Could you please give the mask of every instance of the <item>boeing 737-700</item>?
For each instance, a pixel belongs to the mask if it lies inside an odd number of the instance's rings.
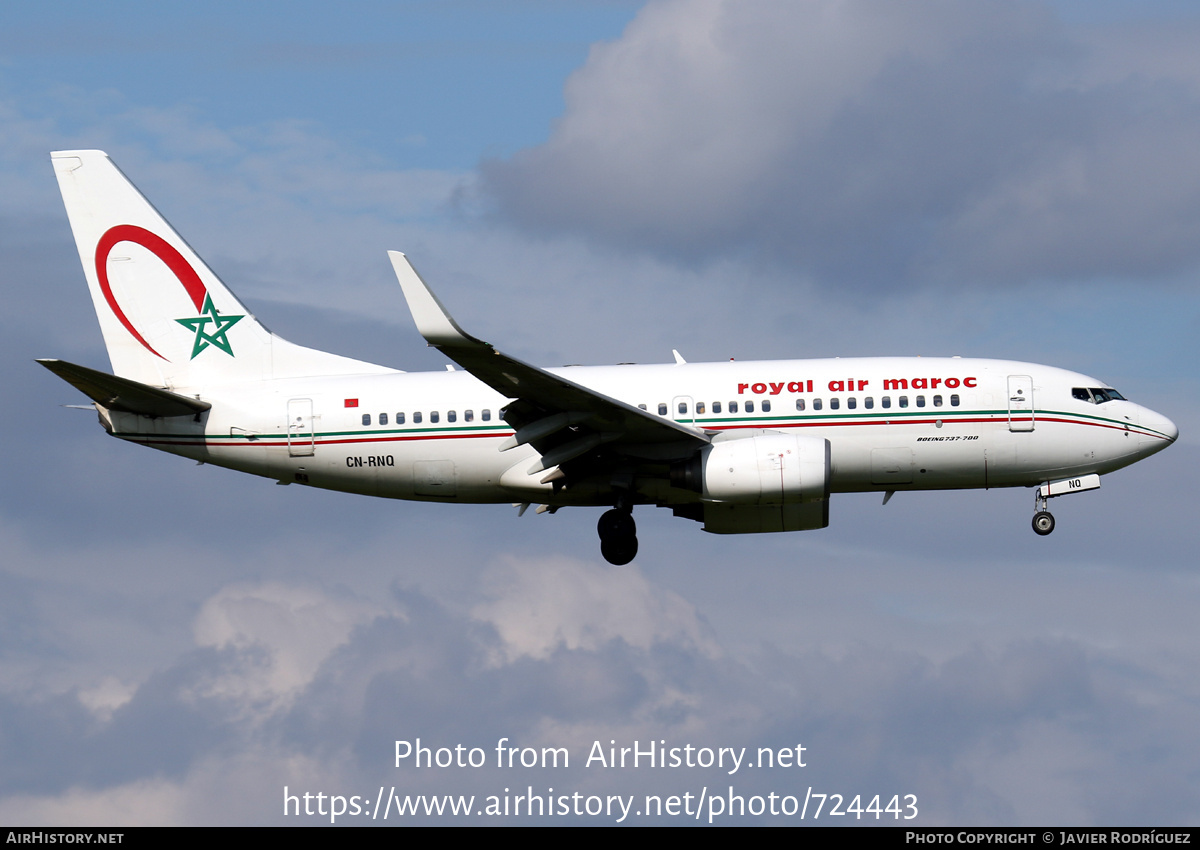
[[[102,151],[63,151],[52,159],[114,374],[58,360],[38,361],[91,398],[103,427],[115,438],[288,483],[398,499],[470,503],[509,503],[551,512],[567,506],[606,506],[598,525],[602,554],[612,564],[627,564],[638,552],[633,507],[655,504],[722,534],[809,530],[827,527],[832,493],[901,491],[1036,486],[1033,529],[1042,536],[1054,530],[1047,499],[1099,487],[1100,477],[1160,451],[1177,439],[1177,428],[1167,417],[1132,402],[1104,382],[1075,372],[1030,363],[983,359],[894,357],[687,364],[677,353],[673,364],[542,369],[505,354],[461,329],[402,253],[389,255],[419,333],[463,370],[408,373],[292,344],[266,330]]]

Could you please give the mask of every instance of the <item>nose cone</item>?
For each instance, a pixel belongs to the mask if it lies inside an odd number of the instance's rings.
[[[1139,442],[1141,448],[1148,454],[1159,451],[1174,442],[1178,437],[1178,428],[1170,419],[1158,413],[1142,407],[1139,417],[1139,423],[1142,429]]]

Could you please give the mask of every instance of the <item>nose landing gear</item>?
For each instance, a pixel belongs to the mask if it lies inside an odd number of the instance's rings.
[[[618,505],[617,507],[605,512],[598,521],[597,530],[601,543],[601,554],[611,564],[620,566],[627,564],[633,560],[638,550],[638,543],[636,535],[636,525],[629,507]]]
[[[1035,513],[1032,520],[1032,527],[1035,533],[1041,536],[1049,535],[1055,529],[1055,520],[1053,516],[1047,509],[1048,495],[1045,487],[1039,486],[1036,492],[1035,501]]]
[[[1038,486],[1035,492],[1035,514],[1032,521],[1033,530],[1040,536],[1049,535],[1055,528],[1055,518],[1047,511],[1047,503],[1049,498],[1096,489],[1100,487],[1100,476],[1094,472],[1073,477],[1046,482]]]

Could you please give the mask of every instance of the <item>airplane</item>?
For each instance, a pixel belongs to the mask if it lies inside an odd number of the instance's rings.
[[[540,368],[503,353],[460,327],[403,254],[390,251],[391,262],[419,334],[462,369],[414,374],[292,344],[270,332],[233,294],[102,151],[53,152],[52,160],[114,374],[52,358],[37,361],[89,397],[106,432],[125,441],[290,484],[398,499],[454,503],[506,503],[552,513],[566,506],[606,507],[597,524],[603,558],[615,565],[628,564],[639,551],[633,507],[656,504],[719,535],[826,528],[832,493],[882,491],[884,505],[898,491],[1036,487],[1033,530],[1043,536],[1055,530],[1048,499],[1098,488],[1102,476],[1160,451],[1177,439],[1178,429],[1167,417],[1130,401],[1103,381],[1067,370],[1024,362],[966,358],[891,357],[689,363],[675,351],[673,364]]]

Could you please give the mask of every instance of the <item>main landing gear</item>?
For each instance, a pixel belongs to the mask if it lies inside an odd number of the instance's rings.
[[[1036,511],[1032,520],[1032,527],[1035,533],[1041,536],[1049,535],[1055,529],[1055,520],[1052,514],[1046,509],[1048,499],[1040,486],[1036,493],[1035,503]]]
[[[627,564],[633,560],[638,550],[638,543],[636,535],[636,527],[630,507],[619,504],[615,508],[605,512],[598,521],[597,530],[601,543],[601,554],[611,564],[619,566]]]

